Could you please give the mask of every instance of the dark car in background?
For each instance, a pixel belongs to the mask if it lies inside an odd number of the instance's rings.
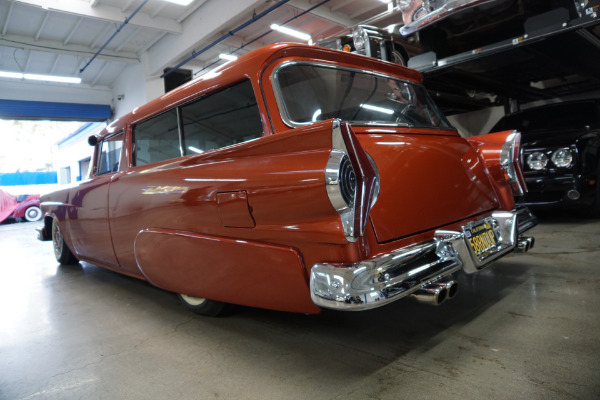
[[[505,116],[491,129],[492,133],[499,130],[514,129],[522,133],[522,142],[524,171],[528,192],[517,201],[523,204],[542,206],[553,205],[586,207],[593,216],[600,216],[600,186],[598,182],[600,175],[600,99],[594,99],[550,104],[528,109]]]

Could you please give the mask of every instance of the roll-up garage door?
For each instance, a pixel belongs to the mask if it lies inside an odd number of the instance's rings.
[[[58,120],[81,121],[104,121],[110,118],[111,114],[111,109],[109,105],[48,102],[5,100],[0,100],[0,118],[4,119],[19,120]]]

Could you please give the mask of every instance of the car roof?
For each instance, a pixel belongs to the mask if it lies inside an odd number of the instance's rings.
[[[131,112],[119,118],[106,127],[104,131],[99,134],[100,138],[122,131],[126,125],[135,123],[161,113],[165,110],[179,105],[213,91],[218,87],[223,87],[247,78],[259,80],[259,75],[266,66],[277,59],[290,57],[344,63],[356,66],[357,64],[366,70],[375,70],[394,75],[401,76],[405,79],[422,83],[423,77],[419,72],[399,65],[373,58],[321,47],[301,44],[281,43],[266,46],[248,53],[205,74],[184,84],[149,102],[136,108]]]

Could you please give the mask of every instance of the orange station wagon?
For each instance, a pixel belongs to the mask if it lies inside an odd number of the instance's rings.
[[[465,139],[450,125],[428,95],[419,73],[392,63],[309,45],[276,44],[251,52],[115,120],[102,134],[89,138],[95,148],[91,176],[75,185],[43,196],[44,225],[39,231],[40,240],[52,240],[57,260],[63,265],[81,260],[144,280],[177,294],[188,309],[203,315],[217,315],[226,303],[303,313],[318,313],[321,309],[366,310],[408,297],[436,305],[455,295],[458,284],[451,278],[457,273],[475,273],[511,252],[529,250],[534,240],[522,234],[538,223],[527,208],[516,208],[512,195],[526,191],[520,160],[520,133],[509,130]]]

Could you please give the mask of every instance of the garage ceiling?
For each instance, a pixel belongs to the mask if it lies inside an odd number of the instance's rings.
[[[195,0],[187,7],[160,0],[0,0],[0,71],[22,73],[80,77],[85,87],[111,87],[128,64],[146,62],[149,76],[160,76],[165,70],[176,65],[269,8],[276,8],[259,20],[250,24],[192,60],[183,67],[197,71],[217,62],[219,53],[236,51],[236,56],[270,43],[296,40],[291,37],[269,30],[272,23],[282,24],[289,20],[286,26],[310,33],[314,41],[331,36],[349,32],[349,28],[364,21],[376,22],[380,25],[401,18],[388,11],[393,7],[383,0],[283,0],[279,1],[251,0],[224,1],[220,0]],[[124,22],[135,13],[129,22],[123,26]]]

